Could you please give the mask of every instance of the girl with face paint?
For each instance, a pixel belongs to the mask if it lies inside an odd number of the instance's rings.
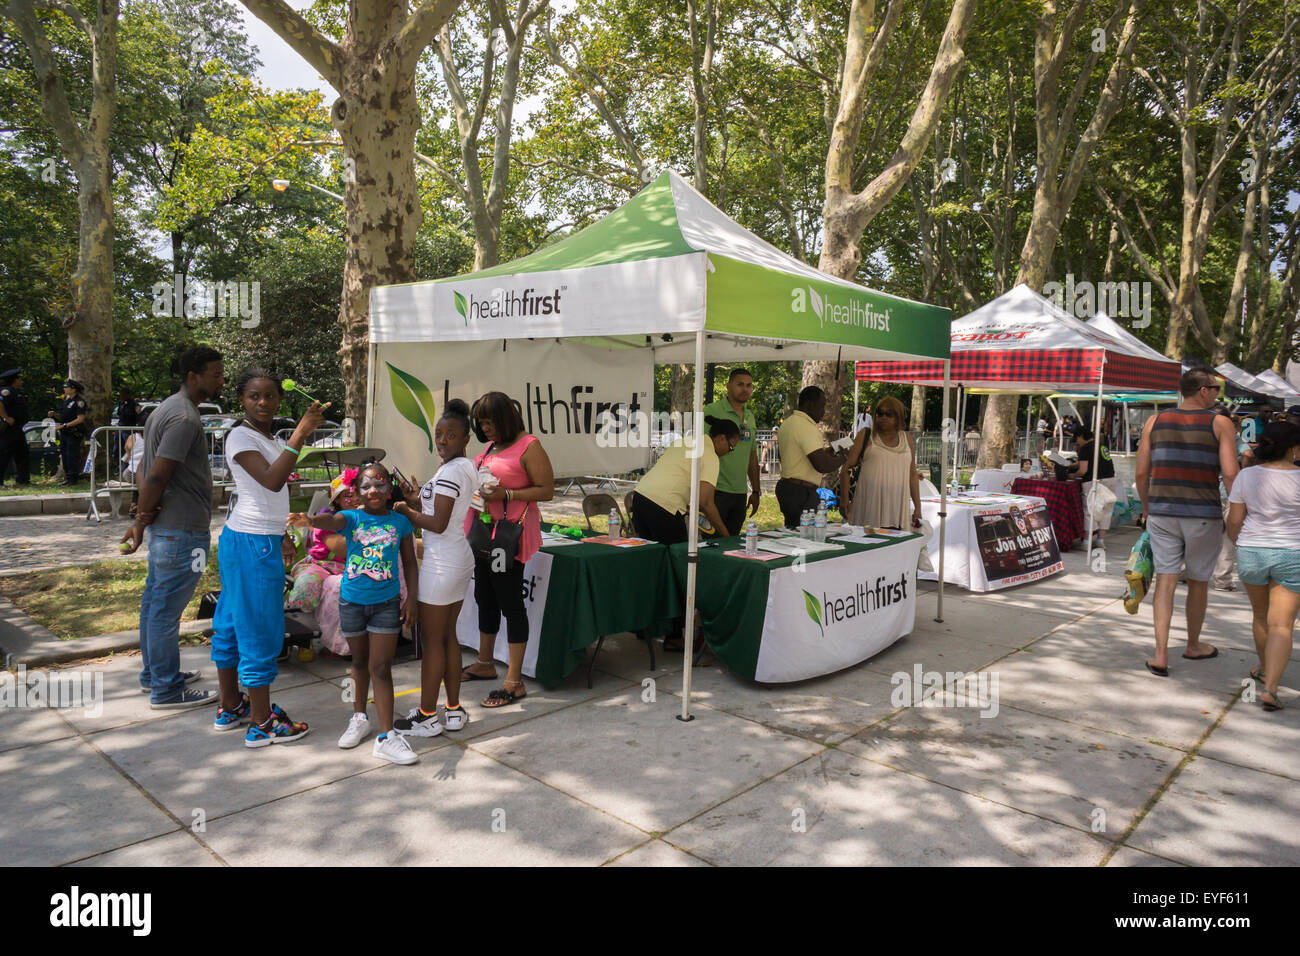
[[[414,624],[417,568],[410,519],[388,509],[393,484],[387,469],[377,463],[366,466],[356,477],[361,507],[312,517],[300,513],[290,514],[289,525],[341,532],[347,545],[347,559],[340,589],[339,612],[341,628],[352,652],[351,676],[354,682],[354,714],[338,745],[345,750],[356,746],[369,735],[370,725],[365,706],[372,683],[380,732],[371,751],[375,757],[406,766],[419,760],[403,736],[393,732],[394,703],[391,666],[402,624]],[[399,574],[405,574],[407,595],[403,602]]]

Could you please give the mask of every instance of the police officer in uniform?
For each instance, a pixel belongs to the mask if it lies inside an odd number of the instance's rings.
[[[14,368],[0,374],[0,485],[4,481],[11,461],[17,485],[27,485],[30,481],[29,449],[22,427],[30,420],[27,400],[21,388],[22,383],[20,369]]]
[[[65,477],[64,485],[72,485],[81,480],[84,461],[82,443],[87,433],[88,406],[81,394],[83,390],[83,384],[68,378],[63,384],[64,397],[57,417],[60,423],[54,427],[60,434],[61,458]],[[52,410],[48,417],[56,417]]]

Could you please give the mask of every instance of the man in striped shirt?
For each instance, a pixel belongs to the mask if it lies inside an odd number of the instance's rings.
[[[1145,665],[1156,676],[1168,676],[1168,644],[1175,590],[1184,565],[1188,587],[1186,603],[1187,645],[1183,658],[1201,661],[1218,656],[1217,648],[1198,641],[1207,606],[1208,586],[1221,545],[1224,530],[1218,481],[1229,491],[1238,472],[1235,432],[1230,420],[1212,410],[1222,384],[1215,372],[1205,368],[1191,368],[1180,377],[1181,405],[1148,419],[1138,449],[1136,484],[1146,519],[1154,561],[1155,583],[1153,602],[1156,656]]]

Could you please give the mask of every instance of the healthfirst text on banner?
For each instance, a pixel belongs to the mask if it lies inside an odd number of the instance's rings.
[[[833,673],[874,656],[913,630],[916,604],[916,568],[923,539],[918,537],[892,543],[887,547],[851,552],[806,564],[774,569],[769,580],[768,601],[753,680],[761,682],[790,682]]]
[[[1046,504],[1041,499],[977,511],[973,516],[976,539],[989,591],[1033,581],[1060,572],[1064,568]]]
[[[489,391],[503,391],[518,407],[526,431],[542,441],[557,478],[597,474],[623,474],[649,465],[649,423],[653,409],[653,366],[647,349],[602,349],[566,340],[521,340],[466,342],[376,344],[366,445],[386,449],[386,463],[399,467],[411,477],[426,479],[441,465],[432,444],[437,422],[450,398],[460,398],[470,404]],[[485,447],[472,436],[466,455],[475,456]]]
[[[540,637],[551,576],[553,556],[540,550],[524,564],[522,590],[529,627],[529,636],[522,668],[523,676],[537,678],[537,665],[540,647]],[[472,577],[458,618],[456,629],[458,644],[478,650],[480,645],[478,606],[474,597],[474,581]],[[503,620],[494,645],[493,655],[495,660],[505,663],[509,662],[509,649],[507,629]]]

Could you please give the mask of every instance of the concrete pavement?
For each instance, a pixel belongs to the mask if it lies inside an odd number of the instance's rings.
[[[680,723],[681,659],[662,655],[652,675],[642,645],[627,634],[606,640],[590,691],[580,671],[550,692],[531,682],[523,704],[489,712],[476,704],[494,684],[464,685],[471,722],[463,733],[414,742],[422,760],[410,768],[373,760],[369,740],[350,752],[335,747],[351,707],[343,701],[346,664],[330,661],[285,665],[273,698],[312,732],[295,744],[248,752],[239,733],[213,733],[210,712],[154,713],[134,685],[138,659],[130,654],[80,666],[103,675],[102,711],[0,708],[0,844],[5,862],[49,865],[462,864],[680,865],[779,864],[1236,865],[1300,863],[1300,668],[1293,664],[1281,696],[1288,709],[1270,714],[1240,696],[1253,656],[1245,595],[1213,591],[1205,639],[1221,648],[1215,661],[1182,660],[1181,596],[1176,610],[1170,679],[1155,678],[1141,664],[1151,650],[1150,603],[1133,618],[1118,604],[1123,564],[1133,533],[1111,535],[1107,574],[1090,573],[1080,552],[1066,555],[1067,574],[1000,594],[945,593],[945,623],[935,623],[933,586],[922,587],[914,633],[859,667],[798,685],[758,688],[711,666],[695,672],[695,722]],[[923,670],[983,673],[988,693],[968,706],[900,707],[891,702],[892,676]],[[394,668],[398,693],[419,685],[418,661]],[[205,646],[182,649],[183,666],[212,671]],[[399,712],[417,703],[410,693],[397,699]]]

